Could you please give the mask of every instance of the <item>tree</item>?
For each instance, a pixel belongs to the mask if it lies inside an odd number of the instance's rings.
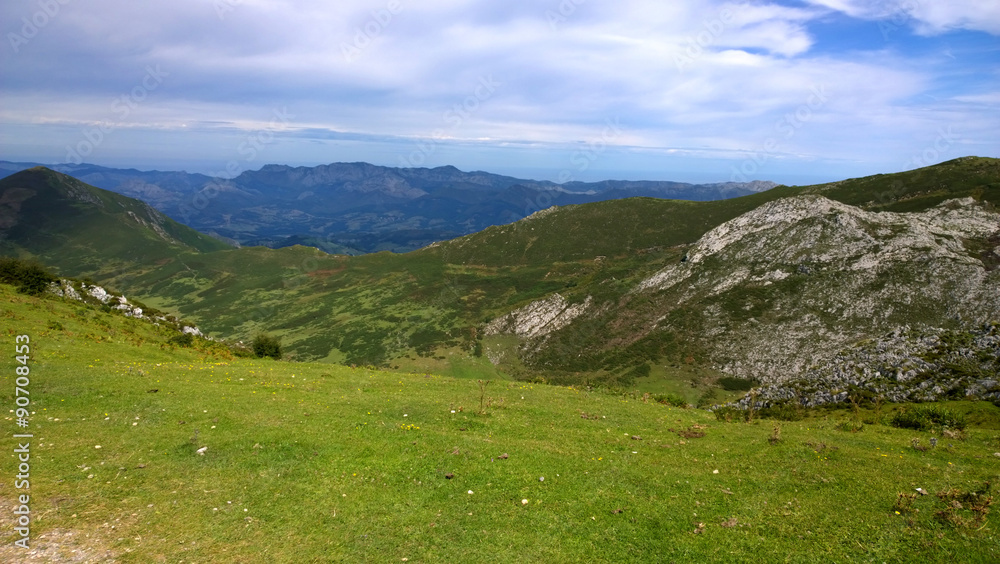
[[[254,337],[251,347],[255,355],[260,358],[269,357],[279,361],[282,357],[280,338],[273,337],[265,333],[260,333]]]
[[[15,285],[20,292],[31,295],[40,295],[48,288],[50,283],[58,279],[36,262],[7,257],[0,257],[0,282]]]

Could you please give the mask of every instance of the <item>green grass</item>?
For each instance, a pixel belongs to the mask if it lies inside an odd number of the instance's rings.
[[[29,334],[32,346],[31,379],[31,499],[33,543],[40,544],[42,534],[73,530],[85,551],[111,550],[121,562],[310,562],[314,561],[507,562],[793,561],[991,562],[1000,558],[997,512],[972,526],[934,518],[945,506],[935,495],[922,496],[896,515],[897,496],[921,488],[930,492],[973,492],[987,481],[997,484],[1000,432],[970,424],[965,437],[923,452],[912,448],[912,439],[931,435],[874,424],[857,433],[838,431],[836,415],[795,422],[719,423],[709,412],[674,408],[626,396],[496,380],[481,394],[477,381],[326,365],[226,358],[224,348],[198,342],[194,348],[168,346],[169,330],[55,299],[27,297],[0,285],[0,337],[13,347],[15,335]],[[7,357],[0,398],[13,408],[13,358]],[[0,482],[3,505],[13,506],[12,480]],[[0,535],[5,551],[15,537],[7,528]],[[996,408],[977,405],[969,409],[996,417]],[[705,436],[683,439],[688,430]]]

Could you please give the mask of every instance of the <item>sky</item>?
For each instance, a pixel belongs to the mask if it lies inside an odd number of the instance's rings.
[[[198,172],[228,177],[269,164],[310,165],[361,161],[397,167],[453,166],[552,181],[631,179],[719,182],[761,179],[804,184],[907,170],[969,155],[1000,157],[1000,0],[776,0],[772,1],[508,0],[181,0],[140,2],[104,0],[5,0],[0,7],[0,159],[47,163],[86,162],[107,166]]]

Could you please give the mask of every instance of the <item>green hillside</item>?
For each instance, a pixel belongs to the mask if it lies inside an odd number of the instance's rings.
[[[690,245],[716,226],[778,199],[812,193],[870,210],[920,211],[949,198],[971,196],[983,202],[997,202],[1000,189],[1000,160],[969,157],[913,171],[807,187],[780,187],[755,195],[715,202],[685,202],[640,198],[551,209],[524,220],[405,254],[380,253],[356,257],[329,255],[305,246],[280,249],[249,248],[202,252],[222,245],[207,238],[201,247],[169,244],[147,230],[136,236],[127,219],[109,228],[105,209],[76,199],[60,203],[65,229],[42,216],[30,225],[48,225],[39,238],[29,238],[28,221],[10,231],[4,253],[35,256],[66,273],[93,277],[155,307],[181,315],[215,336],[245,339],[262,330],[280,337],[291,357],[360,366],[371,365],[460,376],[631,385],[679,395],[693,402],[712,391],[711,384],[721,376],[704,343],[688,337],[698,334],[704,307],[736,309],[751,301],[764,308],[768,298],[750,287],[705,303],[692,303],[671,313],[672,336],[644,339],[646,328],[669,307],[671,296],[636,297],[633,291],[642,280],[682,260]],[[545,353],[526,364],[518,360],[518,341],[482,335],[487,322],[557,292],[573,305],[590,299],[601,314],[580,321],[555,336]],[[497,368],[487,358],[492,349],[512,360]],[[582,357],[578,353],[622,349],[622,355]],[[97,246],[97,232],[122,233]],[[795,296],[794,278],[779,287]],[[28,171],[44,178],[67,178],[37,171]],[[22,207],[22,213],[43,214],[43,210]]]
[[[776,199],[805,194],[820,194],[830,199],[876,211],[922,211],[950,198],[971,196],[1000,205],[1000,159],[973,157],[967,157],[908,172],[872,176],[826,184],[802,187],[781,186],[761,193],[725,200],[699,202],[637,198],[572,206],[544,211],[526,220],[495,227],[441,244],[437,249],[443,260],[450,263],[490,265],[544,264],[558,261],[592,259],[597,256],[617,256],[635,254],[650,249],[689,244],[720,224]]]
[[[30,414],[25,432],[30,432],[30,489],[15,490],[12,480],[0,482],[0,501],[15,508],[15,494],[29,495],[31,548],[50,560],[146,562],[310,562],[314,561],[511,562],[793,561],[994,562],[1000,557],[999,513],[990,511],[998,479],[995,452],[1000,451],[1000,409],[985,403],[954,402],[947,407],[970,421],[966,429],[905,430],[879,424],[900,407],[853,415],[819,411],[801,422],[726,423],[703,411],[670,407],[636,395],[615,395],[570,388],[495,381],[482,388],[473,380],[316,364],[232,359],[215,345],[175,346],[167,329],[55,297],[31,298],[0,284],[0,332],[12,351],[18,335],[30,337]],[[10,510],[1,515],[0,561],[20,561]],[[13,355],[6,362],[0,399],[15,406]],[[4,439],[12,469],[17,445]]]
[[[194,231],[161,214],[145,203],[88,185],[70,177],[43,167],[37,167],[0,179],[0,252],[9,255],[32,255],[52,266],[71,275],[87,274],[150,267],[158,260],[182,251],[207,252],[230,248],[227,244]]]

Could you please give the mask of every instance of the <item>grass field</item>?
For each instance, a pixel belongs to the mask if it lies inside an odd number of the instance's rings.
[[[821,411],[799,422],[722,423],[707,411],[669,407],[639,397],[498,380],[482,388],[476,379],[390,373],[332,365],[236,359],[219,346],[173,347],[168,329],[57,299],[25,297],[0,284],[0,338],[4,351],[0,395],[5,406],[0,561],[61,561],[176,562],[746,562],[995,562],[1000,560],[1000,516],[988,510],[988,496],[974,493],[1000,478],[1000,410],[990,404],[953,404],[976,424],[955,438],[873,424],[853,433],[843,423],[851,414]],[[15,338],[30,336],[30,426],[15,427]],[[15,496],[30,493],[32,560],[12,544]],[[16,432],[30,432],[30,490],[14,489]]]

